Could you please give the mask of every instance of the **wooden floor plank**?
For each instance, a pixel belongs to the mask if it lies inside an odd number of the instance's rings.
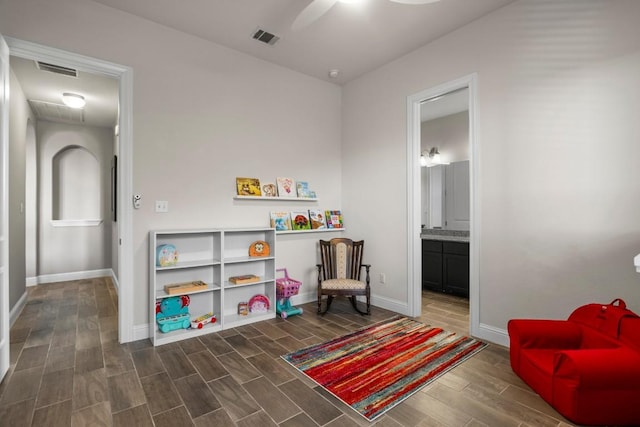
[[[336,299],[329,312],[322,316],[316,315],[316,302],[299,305],[305,313],[285,320],[277,318],[158,347],[146,339],[122,345],[117,343],[117,293],[109,278],[97,278],[29,287],[27,303],[11,330],[11,367],[0,387],[0,423],[15,426],[43,423],[47,425],[132,425],[261,426],[301,426],[346,427],[372,425],[366,420],[281,359],[281,355],[395,316],[393,312],[373,307],[371,316],[358,315],[344,297]],[[510,369],[508,349],[491,344],[472,358],[447,373],[375,421],[376,427],[419,426],[465,427],[510,426],[572,426],[518,378]],[[462,334],[469,334],[469,300],[444,294],[424,292],[419,321]]]

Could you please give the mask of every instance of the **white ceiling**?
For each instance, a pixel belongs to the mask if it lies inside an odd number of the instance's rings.
[[[296,17],[312,0],[306,0],[94,0],[98,3],[132,14],[308,75],[337,84],[343,84],[408,53],[514,0],[441,0],[435,3],[420,5],[401,4],[385,0],[363,0],[361,4],[336,3],[331,9],[309,26],[294,32],[290,27]],[[12,57],[10,63],[28,99],[61,104],[61,92],[75,92],[84,95],[88,103],[81,116],[85,124],[99,126],[114,126],[117,119],[118,90],[116,80],[80,72],[78,78],[57,75],[38,70],[33,61]],[[461,97],[453,97],[447,102],[453,105],[440,112],[433,106],[421,110],[432,115],[426,119],[462,111],[467,101],[453,103]],[[257,27],[281,37],[273,47],[251,38]],[[328,72],[333,69],[341,70],[337,78],[330,78]]]
[[[364,0],[359,4],[338,2],[324,15],[306,28],[293,32],[291,26],[297,15],[309,4],[310,0],[124,0],[93,0],[99,3],[118,9],[213,42],[321,79],[342,84],[414,50],[514,0],[446,0],[424,5],[406,5],[384,0]],[[258,27],[280,37],[274,47],[254,40],[251,36]],[[338,78],[330,79],[327,73],[332,69],[340,69]]]
[[[41,119],[53,121],[98,126],[113,126],[117,123],[118,105],[118,80],[84,72],[78,72],[78,77],[74,77],[56,74],[38,69],[34,61],[11,56],[10,65],[19,82],[35,114]],[[65,91],[79,94],[85,97],[86,105],[83,110],[73,110],[62,104],[62,95]]]

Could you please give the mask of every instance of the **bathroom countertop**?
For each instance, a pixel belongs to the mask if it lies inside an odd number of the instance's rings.
[[[431,240],[452,241],[463,242],[469,242],[469,231],[455,230],[429,229],[422,229],[421,236],[422,239]]]

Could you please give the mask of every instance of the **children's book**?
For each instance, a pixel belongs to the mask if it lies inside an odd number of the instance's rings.
[[[277,187],[275,183],[271,182],[263,184],[262,185],[262,195],[265,197],[276,197],[277,195]]]
[[[302,198],[310,198],[310,192],[311,194],[309,187],[308,182],[304,181],[297,181],[296,183],[297,193],[297,197]]]
[[[236,177],[237,194],[241,196],[262,196],[261,190],[260,183],[259,179],[255,178]]]
[[[283,177],[279,177],[276,179],[278,194],[279,197],[296,197],[297,194],[294,180],[290,178]]]
[[[343,222],[343,218],[340,210],[325,210],[325,215],[327,226],[327,228],[332,229],[344,228]]]
[[[292,229],[290,216],[290,212],[270,212],[270,224],[273,229],[274,227],[276,231],[284,231]]]
[[[311,226],[308,213],[307,211],[291,211],[291,222],[293,230],[306,230],[311,229]]]
[[[326,229],[327,227],[325,217],[325,212],[321,210],[311,209],[309,211],[309,217],[311,225],[311,229]]]

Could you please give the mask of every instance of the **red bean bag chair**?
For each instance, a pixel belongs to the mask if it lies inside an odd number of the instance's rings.
[[[510,363],[514,372],[558,412],[574,423],[586,425],[640,425],[640,317],[626,308],[624,301],[618,299],[609,304],[589,304],[578,308],[565,320],[513,319],[508,322],[508,331],[510,339]]]

